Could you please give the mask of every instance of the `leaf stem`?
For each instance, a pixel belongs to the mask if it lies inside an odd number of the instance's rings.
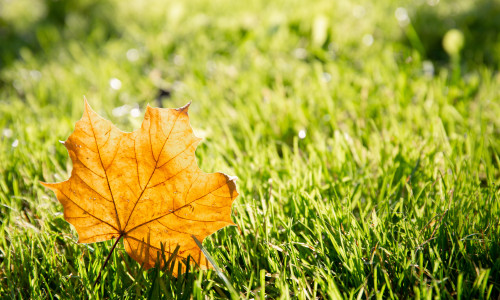
[[[111,256],[119,241],[122,238],[123,234],[122,234],[117,237],[115,242],[111,249],[111,250],[103,264],[99,272],[98,276],[93,284],[92,289],[94,289],[96,285],[99,281],[101,277],[101,274],[103,270],[107,264]]]

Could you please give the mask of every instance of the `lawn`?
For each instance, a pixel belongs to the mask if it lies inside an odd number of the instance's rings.
[[[185,299],[240,298],[251,299],[420,298],[497,299],[500,295],[500,34],[500,1],[376,1],[196,1],[0,0],[0,299],[127,299],[148,298]],[[144,269],[126,254],[120,241],[94,290],[93,284],[114,241],[79,245],[77,232],[63,219],[63,209],[53,193],[39,183],[67,180],[73,167],[65,147],[58,142],[69,137],[84,110],[83,96],[97,112],[126,132],[140,127],[146,106],[179,107],[191,101],[190,120],[196,134],[204,139],[195,153],[199,166],[205,172],[219,171],[236,176],[239,195],[232,207],[232,220],[238,225],[222,229],[204,240],[203,246],[228,279],[226,284],[214,270],[202,271],[192,267],[187,274],[172,278],[168,269]],[[443,47],[444,35],[453,27],[461,31]]]

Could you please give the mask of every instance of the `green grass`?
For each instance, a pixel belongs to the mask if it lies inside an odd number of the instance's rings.
[[[64,147],[57,141],[66,139],[83,112],[83,94],[97,112],[129,132],[140,125],[147,102],[153,106],[178,107],[192,100],[189,116],[197,134],[204,138],[195,155],[203,171],[220,171],[237,176],[240,195],[233,205],[233,221],[239,226],[222,229],[205,240],[203,244],[241,297],[248,299],[367,298],[427,298],[496,299],[500,292],[500,64],[480,59],[481,48],[466,53],[459,65],[435,59],[417,22],[401,27],[394,16],[397,6],[405,7],[410,16],[434,9],[426,4],[381,2],[289,1],[170,1],[62,1],[24,0],[17,2],[37,9],[41,16],[23,7],[0,10],[0,212],[0,297],[18,299],[90,298],[109,299],[164,298],[197,299],[230,297],[229,289],[214,271],[193,270],[174,279],[167,269],[145,271],[126,254],[120,242],[94,291],[91,287],[113,243],[77,244],[77,233],[62,217],[62,208],[54,194],[40,185],[39,181],[57,182],[69,178],[71,162]],[[457,13],[453,2],[440,2],[439,15]],[[112,77],[123,83],[119,91],[109,87]],[[489,52],[500,44],[498,39],[486,40]],[[160,90],[170,91],[171,96],[156,100]],[[128,111],[138,107],[141,116],[132,116]],[[112,109],[126,105],[123,116]],[[474,7],[463,4],[464,14]],[[466,41],[466,50],[475,47]]]

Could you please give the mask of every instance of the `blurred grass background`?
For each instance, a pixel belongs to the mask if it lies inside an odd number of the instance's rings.
[[[145,106],[179,107],[192,99],[190,114],[193,128],[204,140],[197,150],[197,160],[205,172],[220,171],[239,177],[240,196],[234,205],[234,220],[240,227],[223,229],[203,242],[242,297],[258,299],[355,298],[497,298],[500,294],[500,206],[499,202],[500,96],[500,1],[330,1],[192,1],[0,0],[0,215],[0,295],[5,298],[228,298],[228,289],[214,273],[194,270],[176,280],[161,270],[144,271],[118,247],[97,291],[90,288],[113,242],[85,245],[76,244],[76,232],[62,219],[62,208],[53,194],[39,186],[39,181],[60,181],[68,178],[72,166],[65,149],[57,140],[65,140],[82,114],[84,94],[95,110],[128,132],[140,126]]]

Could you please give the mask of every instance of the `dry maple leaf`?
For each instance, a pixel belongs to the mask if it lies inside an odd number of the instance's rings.
[[[176,109],[147,108],[141,128],[131,133],[123,132],[93,111],[85,99],[85,110],[82,118],[76,124],[75,130],[64,143],[74,164],[71,176],[66,182],[41,184],[53,190],[64,208],[64,218],[76,228],[79,236],[78,243],[92,243],[116,238],[116,244],[122,236],[126,252],[147,269],[154,266],[163,244],[167,260],[178,244],[177,262],[191,255],[202,269],[211,267],[193,240],[192,235],[201,241],[207,236],[227,225],[235,225],[230,218],[232,201],[238,196],[233,178],[221,173],[204,173],[198,167],[195,158],[196,145],[202,140],[195,136],[189,123],[188,112],[189,105]],[[177,275],[176,267],[173,275]]]

